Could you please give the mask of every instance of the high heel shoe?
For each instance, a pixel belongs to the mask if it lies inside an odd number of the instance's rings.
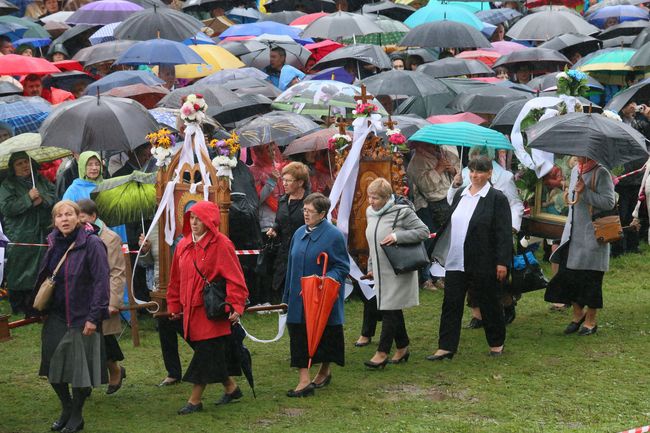
[[[367,360],[369,361],[364,361],[364,365],[369,368],[374,369],[384,369],[389,362],[389,360],[387,357],[384,361],[377,363]]]
[[[434,355],[436,354],[426,356],[425,360],[434,361],[439,361],[447,359],[451,360],[454,356],[454,352],[447,352],[447,353],[440,355]]]
[[[394,364],[399,364],[403,362],[405,363],[408,362],[410,355],[410,351],[407,351],[401,358],[397,359],[391,359],[389,362],[389,363]]]
[[[286,393],[287,397],[295,398],[306,397],[311,396],[315,394],[315,389],[312,383],[311,383],[299,390],[290,390]]]
[[[371,342],[372,339],[370,338],[368,338],[368,341],[364,342],[358,342],[358,341],[354,343],[354,346],[357,347],[364,347],[368,346]]]

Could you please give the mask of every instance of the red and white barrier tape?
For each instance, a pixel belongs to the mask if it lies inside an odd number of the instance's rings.
[[[6,245],[15,246],[26,246],[43,247],[47,247],[49,244],[30,243],[10,242]],[[236,250],[236,255],[259,255],[261,252],[261,250]],[[128,246],[124,243],[122,246],[122,252],[132,254],[138,254],[138,250],[128,250]]]
[[[645,170],[646,166],[645,163],[642,167],[636,170],[617,176],[613,178],[613,181],[615,185],[621,180],[639,173]]]
[[[636,428],[620,432],[621,433],[646,433],[650,432],[650,426],[644,426],[642,427]]]

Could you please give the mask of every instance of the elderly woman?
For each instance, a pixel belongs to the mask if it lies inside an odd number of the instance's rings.
[[[447,196],[451,207],[449,217],[437,234],[433,257],[445,267],[445,290],[440,323],[438,350],[432,355],[427,356],[428,360],[434,361],[453,358],[459,343],[464,300],[467,289],[471,288],[476,295],[483,316],[484,328],[491,356],[502,355],[506,332],[502,306],[500,302],[499,284],[506,280],[507,268],[512,259],[511,213],[506,196],[488,183],[492,175],[492,161],[484,155],[470,161],[468,167],[470,171],[470,185],[462,189],[462,174],[457,174]]]
[[[305,224],[296,231],[291,242],[283,300],[288,306],[287,324],[290,337],[291,367],[299,368],[299,382],[295,388],[287,392],[287,397],[306,397],[314,394],[314,389],[324,387],[330,383],[332,376],[330,366],[332,362],[344,366],[344,338],[343,333],[344,311],[343,307],[344,297],[344,282],[350,267],[349,258],[344,237],[326,218],[330,205],[330,199],[319,193],[312,193],[303,200],[303,214]],[[331,311],[319,345],[312,360],[314,364],[322,364],[314,380],[310,379],[308,364],[309,357],[308,353],[307,334],[301,292],[301,277],[322,274],[322,265],[317,264],[318,257],[324,251],[328,256],[326,275],[340,283],[339,295]]]
[[[92,151],[87,151],[80,154],[78,160],[78,178],[74,180],[65,192],[62,198],[65,200],[77,201],[83,199],[90,199],[90,194],[103,180],[103,169],[100,155]]]
[[[572,168],[568,196],[571,202],[576,201],[570,207],[559,247],[551,257],[551,261],[560,264],[558,272],[551,281],[545,295],[546,301],[573,305],[573,319],[563,332],[568,335],[577,332],[583,337],[597,333],[596,314],[603,307],[602,294],[602,283],[604,274],[609,268],[610,245],[606,243],[599,243],[596,238],[592,221],[592,215],[613,209],[616,203],[613,183],[609,171],[595,161],[584,157],[578,157],[578,164]]]
[[[0,187],[0,213],[3,217],[4,233],[12,242],[29,243],[43,243],[49,231],[51,221],[50,216],[50,211],[55,202],[54,186],[37,172],[36,166],[25,152],[17,152],[10,156],[8,164],[9,169],[7,177]],[[7,265],[5,269],[12,311],[16,314],[23,313],[27,310],[29,297],[37,277],[39,265],[45,252],[43,248],[28,246],[11,245],[7,249]]]
[[[417,216],[409,203],[399,203],[393,195],[390,183],[385,178],[378,178],[369,184],[367,191],[369,206],[366,211],[367,222],[366,235],[370,253],[368,263],[369,272],[365,277],[374,278],[377,307],[382,313],[383,321],[380,339],[377,351],[371,360],[363,362],[368,368],[384,367],[389,361],[388,355],[394,341],[397,349],[390,362],[396,364],[408,361],[410,354],[408,350],[409,338],[406,329],[402,310],[419,304],[417,271],[396,275],[389,260],[381,246],[386,245],[415,243],[427,240],[429,233],[428,228]]]
[[[109,268],[106,248],[93,226],[80,224],[80,207],[74,202],[63,200],[53,206],[52,214],[54,229],[48,237],[48,246],[37,281],[36,288],[52,275],[57,266],[62,263],[54,278],[55,288],[47,310],[42,332],[41,362],[39,374],[47,377],[62,404],[61,416],[51,425],[51,430],[67,433],[77,432],[84,428],[83,409],[84,403],[91,389],[107,382],[106,366],[103,354],[104,349],[101,331],[102,322],[108,318],[109,288]]]
[[[219,231],[220,214],[218,206],[212,202],[200,201],[184,214],[183,237],[175,248],[167,294],[167,304],[172,320],[180,319],[182,314],[184,337],[193,348],[194,354],[182,380],[193,384],[191,395],[186,405],[177,412],[180,416],[203,410],[202,395],[208,383],[222,383],[229,401],[243,397],[240,389],[230,375],[240,375],[238,354],[228,352],[231,323],[237,322],[243,313],[248,293],[242,269],[231,241]],[[220,279],[225,280],[226,300],[229,316],[222,319],[209,319],[206,313],[203,298],[203,291],[206,281],[214,282]]]

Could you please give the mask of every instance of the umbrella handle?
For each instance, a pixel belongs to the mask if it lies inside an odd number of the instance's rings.
[[[317,264],[320,265],[321,263],[321,258],[323,258],[323,266],[322,277],[325,277],[326,275],[328,260],[328,254],[325,252],[321,252],[318,257],[317,260]]]
[[[574,199],[572,200],[569,199],[569,194],[568,189],[564,191],[563,199],[567,205],[572,206],[579,202],[580,197],[580,193],[574,191]]]

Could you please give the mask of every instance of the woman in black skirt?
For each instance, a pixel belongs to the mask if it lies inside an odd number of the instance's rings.
[[[54,278],[55,286],[42,331],[42,351],[40,375],[47,376],[61,403],[62,408],[60,416],[51,426],[51,430],[70,433],[82,430],[84,426],[82,412],[85,400],[91,388],[106,383],[107,379],[103,338],[101,332],[102,321],[108,318],[109,286],[109,269],[106,248],[92,225],[81,225],[79,220],[80,208],[75,202],[64,200],[54,206],[52,212],[55,228],[48,238],[49,247],[42,263],[34,295],[45,279],[51,277],[58,264],[63,263]]]

